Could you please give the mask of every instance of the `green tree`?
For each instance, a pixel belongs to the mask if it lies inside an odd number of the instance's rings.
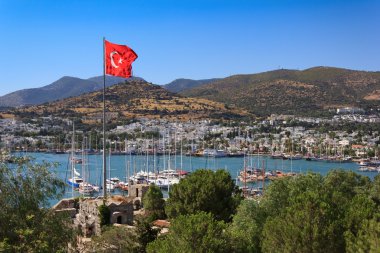
[[[117,253],[128,252],[139,252],[140,246],[138,242],[137,234],[133,229],[123,226],[107,226],[100,236],[93,237],[91,244],[85,248],[91,252],[113,252]]]
[[[159,187],[153,184],[151,184],[148,190],[142,199],[143,205],[147,213],[151,220],[159,219],[163,219],[166,217],[165,214],[165,200],[163,199],[163,195]]]
[[[108,206],[104,204],[103,204],[98,207],[99,212],[100,224],[101,227],[106,226],[110,224],[110,220],[111,212]]]
[[[263,252],[342,252],[334,248],[335,241],[329,241],[329,237],[333,237],[332,231],[334,230],[329,226],[333,223],[326,214],[330,212],[328,205],[321,197],[323,194],[322,190],[323,183],[322,176],[315,174],[308,174],[289,181],[289,196],[287,199],[289,203],[281,210],[279,214],[268,217],[263,228],[263,240],[262,244]]]
[[[229,252],[230,250],[228,240],[223,231],[226,227],[225,222],[215,220],[212,214],[203,212],[200,213],[180,216],[175,219],[172,223],[168,234],[160,237],[155,241],[149,244],[148,243],[147,252],[156,253],[166,253],[175,252],[190,253],[197,252],[201,253],[206,252]]]
[[[139,248],[140,252],[146,252],[146,248],[149,243],[152,242],[157,239],[158,233],[159,233],[159,229],[153,228],[150,221],[147,219],[139,218],[141,219],[137,219],[137,230],[136,230],[138,238]]]
[[[374,201],[367,196],[363,194],[364,195],[358,195],[353,198],[346,213],[345,221],[346,229],[344,233],[346,245],[347,252],[369,252],[369,246],[373,240],[372,235],[376,234],[380,235],[380,223],[374,218],[379,211]],[[377,247],[379,252],[380,246],[380,240],[378,240]]]
[[[0,251],[13,252],[55,252],[66,251],[68,243],[74,238],[74,234],[69,215],[65,213],[57,214],[52,209],[48,208],[50,199],[61,197],[64,189],[64,182],[56,178],[52,165],[47,163],[37,164],[31,162],[30,159],[18,158],[15,164],[0,164],[0,204],[1,208],[0,223]]]
[[[147,244],[155,240],[157,237],[159,230],[153,228],[147,220],[143,219],[136,219],[136,227],[116,226],[105,226],[103,231],[101,235],[93,237],[91,243],[86,246],[86,250],[90,252],[113,252],[117,253],[122,252],[146,252],[146,248]]]
[[[358,252],[362,253],[367,252],[371,253],[380,252],[380,215],[379,217],[380,209],[380,177],[378,174],[372,183],[369,196],[363,194],[362,196],[354,198],[350,207],[350,211],[346,217],[347,226],[351,229],[345,232],[346,244],[346,251],[354,253]]]
[[[266,210],[267,216],[262,233],[262,252],[345,252],[347,238],[356,238],[361,220],[373,217],[376,209],[375,202],[368,198],[371,185],[369,179],[352,172],[347,172],[340,170],[332,170],[325,177],[312,173],[274,182],[270,186],[263,200],[260,204]]]
[[[376,175],[372,184],[372,186],[370,191],[370,195],[373,200],[378,204],[376,205],[380,205],[380,174]]]
[[[181,181],[172,187],[167,201],[165,210],[169,218],[174,218],[180,215],[196,213],[200,211],[209,212],[218,220],[230,221],[232,216],[236,211],[236,209],[242,198],[239,190],[232,179],[229,173],[224,170],[219,170],[215,172],[203,169],[202,170],[198,170]]]
[[[379,217],[368,220],[361,220],[361,227],[356,237],[351,238],[347,242],[347,248],[346,252],[353,253],[375,253],[380,252],[380,224]]]
[[[227,229],[227,234],[230,239],[233,252],[239,252],[243,253],[247,252],[260,252],[261,248],[260,247],[261,233],[265,220],[265,214],[259,203],[254,200],[244,200],[238,207],[236,215],[234,215],[232,222]]]

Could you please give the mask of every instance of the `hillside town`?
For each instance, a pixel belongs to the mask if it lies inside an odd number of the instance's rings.
[[[330,118],[312,118],[288,115],[272,115],[263,120],[258,120],[250,122],[217,122],[210,120],[183,122],[175,122],[162,119],[142,119],[126,125],[119,125],[109,131],[107,142],[114,154],[126,152],[134,154],[144,154],[148,152],[168,152],[202,156],[235,156],[255,153],[286,156],[293,155],[299,155],[304,158],[313,157],[328,159],[341,159],[345,157],[358,158],[365,158],[377,156],[380,140],[377,125],[380,121],[380,116],[376,114],[367,115],[363,114],[339,113]],[[28,122],[15,119],[0,119],[1,143],[1,148],[12,151],[35,152],[67,152],[71,149],[72,121],[50,115]],[[101,131],[84,131],[79,129],[74,132],[82,139],[87,136],[90,140],[89,147],[96,152],[101,149]],[[363,125],[374,127],[365,129],[359,128]],[[327,128],[323,126],[339,126]]]

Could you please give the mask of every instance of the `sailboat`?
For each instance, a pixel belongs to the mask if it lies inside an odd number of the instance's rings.
[[[106,190],[109,192],[114,192],[115,190],[115,188],[116,182],[121,181],[117,178],[111,178],[111,149],[110,147],[109,154],[109,171],[108,169],[109,176],[108,174],[108,179],[106,179]]]
[[[75,188],[79,188],[81,183],[83,183],[83,179],[80,174],[80,173],[76,171],[74,164],[72,162],[72,169],[74,176],[73,176],[67,180],[67,183]]]
[[[73,124],[73,130],[72,143],[70,159],[71,169],[71,178],[68,179],[67,182],[70,185],[74,188],[77,189],[83,181],[83,179],[80,175],[80,173],[76,170],[75,165],[74,159],[75,139],[75,130],[74,121]]]
[[[79,186],[79,192],[84,195],[90,195],[94,193],[95,191],[95,189],[93,185],[89,183],[89,172],[87,160],[86,149],[85,145],[86,141],[86,139],[85,137],[82,146],[82,162],[83,160],[82,167],[82,171],[84,180],[83,181]]]

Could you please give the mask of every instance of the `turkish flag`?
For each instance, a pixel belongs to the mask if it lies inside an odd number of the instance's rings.
[[[106,74],[127,78],[131,77],[132,67],[132,63],[138,56],[132,49],[125,45],[120,45],[111,43],[105,40],[105,60]]]

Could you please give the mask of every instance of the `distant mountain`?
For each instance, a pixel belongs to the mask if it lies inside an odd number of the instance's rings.
[[[240,108],[254,115],[268,115],[274,113],[283,114],[312,115],[325,114],[329,109],[350,106],[360,107],[364,109],[375,108],[380,109],[380,72],[370,72],[328,67],[316,67],[300,71],[283,69],[254,74],[244,75],[236,75],[221,79],[192,80],[188,79],[178,79],[164,86],[166,92],[178,92],[185,96],[206,99],[221,103],[227,108]],[[15,107],[23,105],[35,105],[96,91],[103,88],[103,76],[86,79],[70,77],[64,77],[49,85],[40,88],[21,90],[0,97],[0,107]],[[106,86],[127,81],[131,83],[146,83],[142,78],[125,79],[111,76],[106,77]],[[140,98],[141,94],[136,94],[136,98]],[[178,100],[176,95],[170,96]],[[189,112],[194,108],[190,107]]]
[[[168,84],[164,85],[163,87],[168,90],[175,93],[182,92],[186,90],[190,89],[206,84],[219,80],[218,78],[211,79],[195,80],[189,79],[185,79],[181,78],[183,79],[177,79]]]
[[[316,67],[301,71],[297,70],[289,70],[283,69],[256,74],[231,76],[214,82],[181,92],[184,96],[198,97],[221,102],[243,108],[256,115],[268,115],[273,113],[309,115],[323,113],[329,109],[350,106],[362,107],[366,109],[374,107],[379,109],[380,103],[380,72],[369,72],[327,67]]]
[[[29,105],[33,105],[40,104],[74,96],[77,96],[82,94],[99,90],[103,88],[103,76],[94,77],[87,79],[82,79],[74,77],[66,76],[48,85],[38,88],[25,89],[13,92],[0,97],[0,106],[7,107],[15,107]],[[117,77],[110,76],[106,76],[106,85],[107,87],[115,84],[124,82],[127,80],[141,80],[141,78],[134,77],[128,79]]]
[[[123,122],[127,119],[144,117],[145,118],[161,118],[177,120],[181,120],[223,118],[227,119],[234,118],[250,117],[250,114],[239,108],[228,108],[222,103],[196,98],[186,98],[174,93],[170,92],[158,85],[154,85],[142,80],[136,80],[121,84],[110,86],[106,90],[107,118],[114,122]],[[102,116],[102,108],[103,104],[101,91],[96,91],[78,96],[39,105],[14,109],[13,113],[22,118],[35,118],[41,116],[53,115],[57,117],[68,118],[77,118],[88,124],[95,124],[99,123]]]

